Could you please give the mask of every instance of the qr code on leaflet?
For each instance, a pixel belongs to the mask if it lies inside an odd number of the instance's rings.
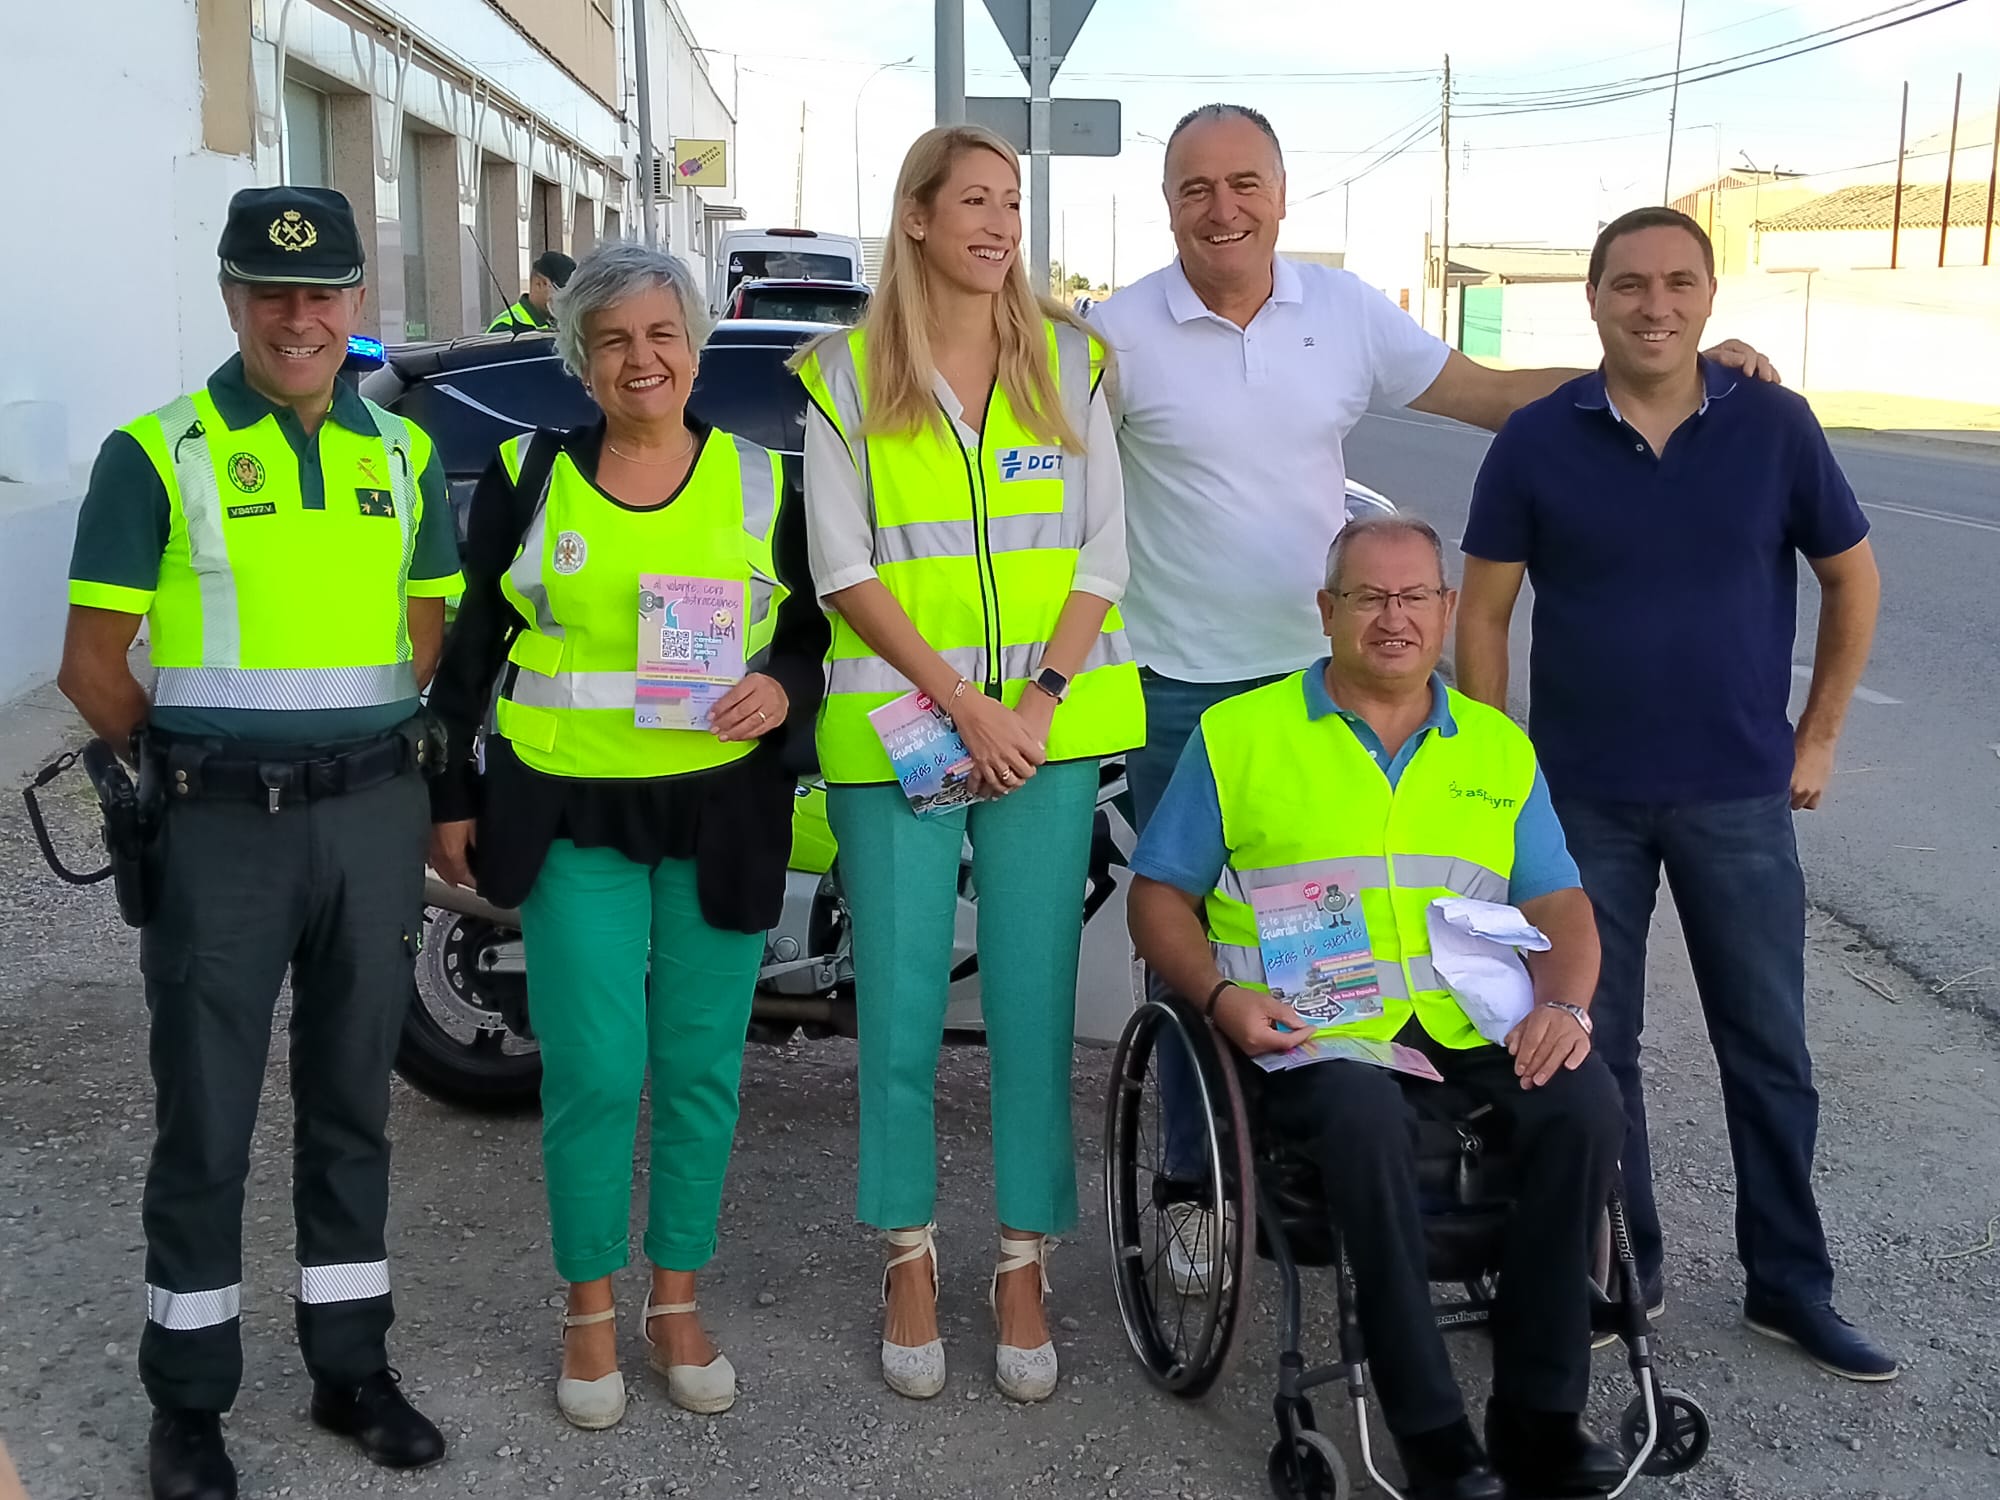
[[[663,628],[661,634],[661,655],[663,661],[671,663],[687,663],[695,660],[694,645],[694,632],[690,630]]]

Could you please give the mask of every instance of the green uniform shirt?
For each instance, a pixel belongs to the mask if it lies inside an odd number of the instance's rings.
[[[553,318],[546,313],[538,312],[532,303],[524,297],[501,314],[489,325],[488,332],[503,332],[514,328],[531,329],[546,329],[554,326]]]
[[[79,515],[69,578],[139,591],[150,597],[157,587],[170,527],[170,501],[161,477],[136,440],[123,431],[112,433],[101,447]],[[149,714],[149,722],[171,732],[316,748],[371,737],[405,720],[418,709],[414,697],[401,703],[359,708],[293,711],[162,707]],[[232,429],[242,429],[273,415],[298,461],[292,474],[272,473],[262,497],[316,511],[327,508],[326,482],[316,436],[308,437],[292,409],[276,405],[248,385],[240,356],[233,357],[207,380],[207,391]],[[435,447],[419,479],[421,510],[409,574],[410,581],[454,579],[459,568],[456,536],[442,464]],[[354,433],[375,435],[375,423],[358,394],[345,384],[336,384],[328,420]]]

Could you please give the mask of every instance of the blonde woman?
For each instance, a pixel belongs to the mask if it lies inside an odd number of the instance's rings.
[[[997,1327],[996,1379],[1003,1394],[1021,1401],[1045,1400],[1059,1373],[1043,1307],[1048,1237],[1075,1222],[1076,1196],[1068,1090],[1082,899],[1100,759],[1144,741],[1140,685],[1115,607],[1127,578],[1118,454],[1100,383],[1105,351],[1063,307],[1034,295],[1020,260],[1020,184],[1016,154],[988,130],[954,125],[920,136],[903,162],[881,283],[864,326],[822,339],[798,361],[807,392],[806,495],[811,572],[834,629],[817,740],[854,928],[859,1010],[861,1115],[858,1217],[887,1232],[883,1377],[899,1393],[922,1399],[942,1390],[946,1367],[936,1319],[934,1080],[949,981],[961,846],[970,833],[979,901],[982,1004],[990,1059],[999,1256],[990,1291]],[[946,708],[973,757],[976,804],[919,819],[904,796],[867,713],[914,688]]]

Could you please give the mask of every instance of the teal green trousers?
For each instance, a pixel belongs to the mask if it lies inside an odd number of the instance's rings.
[[[667,860],[650,872],[612,849],[582,849],[558,839],[521,908],[531,1020],[543,1057],[543,1152],[555,1263],[563,1280],[582,1283],[611,1274],[628,1263],[633,1155],[641,1092],[651,1072],[651,1153],[645,1255],[668,1270],[696,1271],[713,1255],[723,1186],[738,1115],[738,1092],[748,1019],[763,948],[762,936],[716,930],[701,918],[692,861]]]
[[[996,1208],[1001,1223],[1024,1232],[1058,1233],[1078,1218],[1069,1084],[1082,907],[1098,777],[1097,761],[1045,765],[1019,790],[997,800],[919,820],[898,786],[830,787],[827,812],[839,845],[839,867],[853,922],[859,1033],[860,1134],[857,1215],[863,1222],[888,1229],[926,1224],[934,1217],[937,1180],[934,1111],[936,1071],[950,983],[960,857],[967,833],[972,840],[981,1000],[989,1058]]]

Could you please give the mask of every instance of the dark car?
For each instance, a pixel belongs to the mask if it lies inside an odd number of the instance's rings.
[[[381,352],[382,365],[360,379],[361,394],[419,425],[436,443],[463,535],[466,510],[478,479],[502,442],[537,427],[571,428],[596,422],[600,413],[579,382],[563,368],[550,333],[479,335],[451,342],[397,346]],[[703,421],[787,455],[787,483],[799,484],[806,395],[784,364],[800,345],[836,326],[828,323],[761,320],[720,322],[702,349],[688,410]]]
[[[849,325],[859,324],[865,314],[872,290],[862,282],[772,278],[753,278],[740,282],[732,294],[724,316],[729,319],[750,319]]]

